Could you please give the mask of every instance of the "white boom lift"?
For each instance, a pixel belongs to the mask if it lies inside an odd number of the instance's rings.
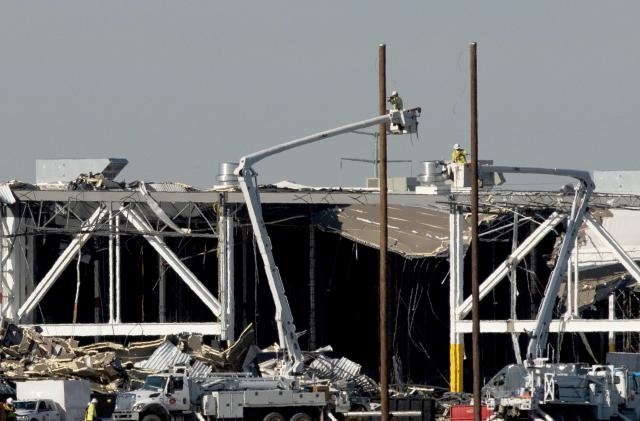
[[[278,330],[280,348],[284,351],[285,359],[282,372],[289,375],[301,374],[304,367],[304,362],[297,338],[296,330],[290,307],[285,293],[281,277],[273,256],[271,243],[262,214],[261,202],[256,179],[257,175],[254,165],[267,157],[305,145],[336,136],[379,124],[389,124],[390,130],[393,134],[417,133],[417,120],[421,111],[420,107],[411,109],[395,111],[369,119],[328,130],[297,139],[247,155],[241,158],[238,166],[234,172],[238,177],[264,267],[275,306],[275,318]]]
[[[578,180],[565,234],[555,266],[548,281],[528,346],[524,364],[507,365],[484,386],[486,404],[495,411],[491,418],[496,421],[529,418],[537,421],[547,420],[584,419],[607,420],[616,417],[623,420],[640,419],[640,408],[636,397],[640,391],[639,375],[624,367],[549,362],[544,356],[555,303],[579,229],[587,217],[586,213],[589,200],[595,186],[588,172],[571,170],[491,166],[482,166],[481,171],[504,173],[521,173],[568,176]]]
[[[554,304],[559,292],[560,285],[567,270],[567,265],[579,230],[584,220],[590,197],[595,187],[590,175],[587,171],[564,169],[556,169],[524,167],[492,166],[488,165],[480,167],[480,171],[499,173],[515,173],[549,175],[565,176],[577,179],[580,183],[575,186],[575,195],[571,208],[571,212],[566,231],[555,266],[551,274],[545,290],[542,302],[536,318],[535,326],[528,345],[526,356],[528,362],[532,363],[536,358],[541,357],[545,350],[549,331],[549,326],[552,320]]]

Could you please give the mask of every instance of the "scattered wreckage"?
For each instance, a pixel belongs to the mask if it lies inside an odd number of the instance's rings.
[[[197,410],[211,417],[243,416],[270,408],[278,401],[288,403],[289,412],[294,408],[300,408],[298,418],[304,419],[303,414],[314,416],[328,409],[337,413],[347,413],[351,411],[375,411],[378,407],[379,388],[375,381],[361,372],[361,366],[345,357],[330,359],[331,347],[324,347],[312,352],[301,352],[305,363],[303,372],[294,377],[280,375],[283,364],[283,351],[277,343],[263,349],[256,347],[253,326],[247,327],[234,344],[221,352],[203,343],[201,336],[188,334],[168,336],[152,341],[132,342],[127,346],[109,342],[80,346],[77,340],[43,336],[37,327],[21,327],[3,319],[0,323],[0,370],[4,395],[15,395],[15,391],[8,383],[42,379],[82,379],[88,382],[93,393],[119,393],[114,418],[123,420],[144,419],[150,408],[165,408],[164,420],[173,419],[171,413]],[[232,395],[236,399],[249,391],[253,398],[258,391],[262,404],[247,398],[247,405],[226,414],[224,404]],[[421,396],[423,392],[412,390],[408,393]]]
[[[76,339],[43,336],[38,327],[21,327],[4,319],[0,323],[0,374],[5,381],[13,382],[34,379],[83,379],[88,381],[93,391],[99,393],[113,393],[143,387],[147,376],[170,372],[177,367],[183,367],[191,376],[203,378],[218,373],[247,373],[260,378],[277,377],[283,366],[283,351],[277,343],[263,349],[257,347],[253,327],[249,325],[233,345],[222,351],[205,344],[201,335],[184,334],[167,336],[155,340],[130,343],[126,346],[111,342],[103,342],[80,346]],[[302,352],[305,365],[298,381],[302,387],[318,387],[323,390],[347,393],[356,408],[369,409],[371,400],[376,398],[379,393],[378,385],[374,380],[362,373],[360,365],[344,357],[331,359],[328,355],[334,350],[329,346],[310,352]],[[10,389],[6,389],[6,395],[12,394]]]

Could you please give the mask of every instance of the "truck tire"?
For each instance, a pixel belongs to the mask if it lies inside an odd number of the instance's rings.
[[[312,417],[308,414],[303,412],[297,412],[299,413],[295,413],[290,419],[290,421],[312,421]]]
[[[278,412],[270,412],[264,416],[262,420],[265,421],[286,421],[285,417],[280,413]],[[148,420],[144,420],[142,421],[146,421]]]
[[[141,421],[163,421],[161,417],[155,414],[148,414],[144,416]]]

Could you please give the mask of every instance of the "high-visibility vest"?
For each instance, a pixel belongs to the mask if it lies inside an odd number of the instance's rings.
[[[452,151],[451,158],[451,162],[453,163],[462,164],[466,163],[466,154],[464,150],[459,150],[455,149]]]
[[[3,406],[6,418],[16,418],[16,414],[14,408],[14,407],[12,404],[4,403]]]
[[[91,403],[92,404],[89,404],[85,412],[85,415],[84,420],[87,421],[94,421],[97,417],[97,412],[95,404]]]
[[[402,110],[403,108],[403,103],[402,99],[398,96],[397,96],[390,98],[390,100],[389,101],[393,107],[394,110]]]

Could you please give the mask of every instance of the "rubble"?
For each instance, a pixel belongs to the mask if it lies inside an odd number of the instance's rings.
[[[282,351],[277,344],[261,349],[256,346],[254,329],[250,324],[241,334],[233,345],[224,350],[219,350],[203,342],[202,335],[191,334],[169,335],[155,340],[130,343],[126,346],[112,342],[103,342],[82,346],[75,340],[43,336],[38,327],[21,327],[2,319],[0,323],[0,379],[14,381],[39,378],[60,379],[83,379],[89,382],[94,392],[111,393],[139,388],[148,375],[166,371],[179,367],[186,367],[193,376],[207,376],[214,372],[251,372],[262,376],[278,375],[282,362]],[[309,352],[303,352],[306,367],[300,382],[319,391],[337,390],[346,392],[357,400],[364,398],[366,402],[379,395],[379,386],[374,380],[361,372],[361,365],[345,357],[333,358],[326,355],[334,350],[328,346]],[[429,394],[427,389],[416,387],[406,390],[393,390],[394,396],[408,396]]]
[[[186,365],[193,373],[205,375],[215,371],[241,371],[250,348],[255,346],[255,335],[251,325],[244,330],[234,345],[223,351],[218,351],[202,342],[202,335],[185,334],[166,336],[156,340],[130,343],[128,347],[112,342],[103,342],[80,347],[77,340],[42,336],[39,327],[22,328],[2,318],[0,322],[0,374],[5,379],[12,381],[34,378],[83,379],[89,381],[94,392],[111,393],[139,386],[147,375],[167,370],[176,365]]]

